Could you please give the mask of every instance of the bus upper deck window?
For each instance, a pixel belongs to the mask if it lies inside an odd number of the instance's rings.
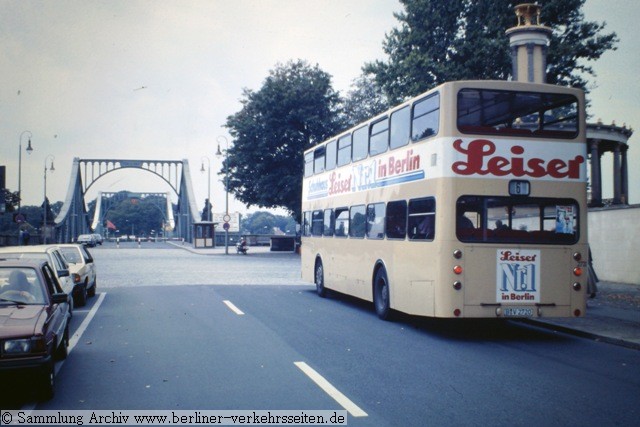
[[[415,103],[413,107],[412,132],[412,140],[417,141],[437,134],[439,127],[439,94],[436,93]]]
[[[338,139],[338,145],[337,162],[338,166],[346,165],[346,164],[350,163],[351,159],[352,144],[351,139],[351,133],[343,136]]]
[[[369,152],[371,156],[373,156],[387,151],[389,139],[389,122],[387,118],[385,118],[376,122],[371,125],[370,129]]]
[[[325,148],[324,146],[316,149],[313,154],[314,154],[314,173],[317,174],[323,172],[325,169]]]
[[[313,175],[314,163],[314,152],[310,152],[305,154],[304,159],[304,175],[305,177],[309,177]]]
[[[368,131],[367,127],[361,127],[353,132],[352,160],[355,162],[356,161],[366,158],[368,154]]]
[[[333,140],[326,144],[325,170],[331,170],[336,167],[337,155],[337,140]]]
[[[410,117],[410,112],[409,105],[392,113],[390,121],[390,148],[392,149],[407,145],[410,139],[410,130],[411,126]]]

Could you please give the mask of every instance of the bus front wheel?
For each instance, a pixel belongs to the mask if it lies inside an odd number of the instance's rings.
[[[323,266],[322,262],[319,258],[316,262],[314,275],[317,294],[321,297],[325,297],[327,292],[324,286],[324,277]]]
[[[379,268],[375,275],[373,290],[374,304],[376,313],[381,320],[390,320],[391,308],[390,310],[389,283],[386,272],[384,268]]]

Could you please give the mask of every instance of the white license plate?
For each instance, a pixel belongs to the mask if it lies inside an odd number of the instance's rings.
[[[533,317],[533,308],[505,308],[503,312],[505,317]]]

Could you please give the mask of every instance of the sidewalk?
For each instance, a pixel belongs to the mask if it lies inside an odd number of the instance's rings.
[[[581,318],[551,318],[529,319],[529,323],[547,328],[640,350],[640,285],[626,284],[607,282],[598,282],[598,292],[595,298],[587,300],[587,308],[586,315]]]
[[[640,350],[640,285],[626,284],[602,281],[598,283],[598,292],[595,298],[588,298],[586,315],[581,318],[538,318],[524,320],[529,323],[545,328],[602,341]],[[200,255],[220,255],[225,254],[225,246],[213,248],[194,248],[188,243],[183,244],[170,242],[168,243]],[[289,254],[291,252],[270,252],[269,246],[250,246],[248,254],[261,255]],[[235,245],[231,245],[228,253],[237,257]]]

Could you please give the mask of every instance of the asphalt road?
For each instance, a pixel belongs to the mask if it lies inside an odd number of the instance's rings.
[[[58,366],[56,396],[49,402],[35,404],[26,393],[15,395],[3,407],[30,409],[119,410],[223,410],[227,409],[350,410],[348,425],[386,426],[471,425],[577,426],[636,425],[640,414],[640,351],[553,332],[514,322],[472,321],[435,321],[402,316],[392,323],[378,320],[371,305],[340,295],[325,299],[315,296],[314,287],[300,283],[299,258],[292,254],[200,256],[178,249],[148,245],[144,248],[102,247],[92,250],[98,267],[98,295],[71,320],[75,343],[66,361]],[[309,376],[309,367],[343,395],[337,401]]]

